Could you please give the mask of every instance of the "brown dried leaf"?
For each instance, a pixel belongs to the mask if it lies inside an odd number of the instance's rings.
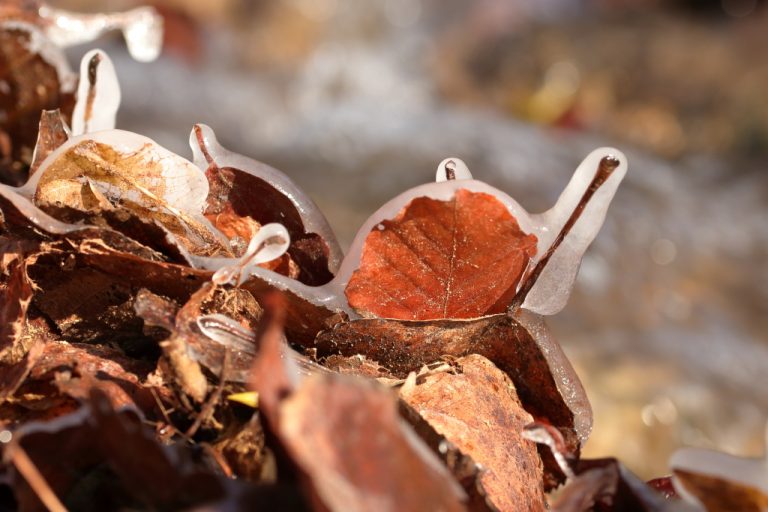
[[[504,311],[515,294],[517,285],[531,258],[536,252],[536,237],[523,232],[504,204],[490,194],[459,189],[452,200],[443,201],[425,197],[413,199],[394,219],[381,222],[366,238],[358,270],[352,275],[346,288],[346,295],[351,306],[366,316],[413,320],[473,318]]]
[[[418,378],[415,386],[404,385],[401,389],[399,397],[415,410],[438,432],[485,469],[479,479],[489,501],[500,511],[546,510],[543,486],[543,469],[536,444],[523,438],[523,428],[534,419],[522,407],[514,386],[507,375],[494,366],[488,359],[478,355],[470,355],[454,361],[455,373],[451,371],[434,372]]]
[[[678,504],[673,501],[666,502],[663,497],[632,473],[620,462],[612,458],[579,461],[574,470],[577,476],[563,488],[552,507],[553,512],[672,512],[676,510],[683,512],[685,508],[678,508]]]
[[[32,160],[32,155],[38,132],[38,124],[41,110],[61,109],[65,116],[70,116],[74,102],[71,91],[66,92],[62,90],[62,79],[54,64],[46,60],[39,51],[39,42],[46,37],[33,26],[14,22],[15,23],[0,23],[0,79],[9,85],[0,91],[0,110],[3,114],[0,121],[0,134],[3,141],[0,145],[0,181],[18,185],[24,182],[27,177],[25,170]],[[65,62],[64,55],[51,45],[48,49],[60,53],[60,61]]]
[[[329,373],[316,373],[300,381],[295,364],[282,339],[283,302],[275,295],[263,302],[265,313],[260,328],[258,356],[254,364],[251,387],[259,393],[260,405],[271,431],[277,436],[282,448],[303,476],[303,482],[316,510],[464,510],[462,502],[467,498],[447,471],[398,416],[396,399],[392,392],[372,381]]]
[[[21,244],[4,244],[3,250],[9,249],[9,252],[3,255],[4,260],[0,273],[0,296],[2,300],[0,304],[0,363],[7,365],[17,363],[23,358],[29,348],[22,341],[22,337],[28,308],[31,302],[33,292],[31,283],[28,278],[26,265],[21,253],[22,249]],[[1,274],[7,272],[7,277]]]
[[[48,155],[67,141],[69,137],[68,127],[59,109],[53,110],[45,110],[41,113],[36,142],[29,171],[30,176],[34,174]]]
[[[247,243],[253,235],[253,230],[259,226],[275,222],[284,225],[291,237],[291,244],[288,250],[291,260],[297,264],[299,272],[296,279],[311,286],[318,286],[329,282],[333,277],[329,264],[330,247],[335,241],[324,240],[322,236],[309,230],[301,213],[298,201],[310,201],[304,197],[298,197],[277,184],[275,177],[280,172],[263,164],[251,161],[257,168],[253,170],[245,170],[231,166],[217,164],[217,153],[223,149],[208,147],[212,133],[207,137],[202,126],[196,125],[194,131],[197,143],[208,167],[205,173],[210,187],[204,212],[207,218],[231,239],[242,239]],[[288,178],[280,173],[283,180]]]
[[[425,449],[398,417],[396,401],[390,392],[370,382],[347,376],[320,375],[309,378],[281,404],[279,416],[279,437],[297,464],[307,476],[314,495],[329,510],[462,510],[465,497],[447,472]]]
[[[550,338],[540,318],[521,310],[515,317],[497,315],[470,321],[405,321],[378,319],[366,319],[340,323],[332,329],[320,333],[315,342],[320,358],[335,354],[347,356],[361,354],[376,362],[403,379],[409,373],[446,356],[459,357],[476,354],[486,357],[510,377],[525,408],[535,419],[546,421],[562,432],[569,450],[576,455],[591,426],[591,408],[578,378],[556,342]],[[547,489],[563,481],[564,476],[549,453],[543,452],[547,474]]]
[[[73,344],[50,339],[33,346],[27,356],[25,371],[16,382],[16,388],[4,397],[4,401],[0,407],[0,419],[7,425],[18,425],[33,420],[45,420],[67,414],[76,408],[78,403],[86,400],[92,390],[98,389],[117,407],[128,405],[135,406],[154,416],[156,402],[151,389],[144,383],[154,364],[126,357],[121,351],[99,345]],[[166,390],[158,389],[154,392],[166,402],[170,398]]]
[[[41,207],[60,204],[84,211],[97,207],[103,209],[103,201],[98,201],[94,204],[92,188],[96,189],[113,206],[130,210],[141,217],[155,220],[169,231],[193,254],[204,256],[220,255],[233,256],[231,250],[205,222],[200,212],[192,209],[194,200],[181,197],[182,191],[189,188],[188,194],[195,194],[195,187],[199,185],[198,170],[190,163],[158,146],[148,139],[134,151],[119,151],[115,146],[89,139],[75,140],[55,161],[46,164],[35,192],[35,204]],[[134,142],[141,137],[131,134],[123,136]],[[191,205],[189,210],[184,208],[187,202]],[[112,132],[117,138],[121,132]]]
[[[14,434],[14,440],[24,449],[58,497],[72,510],[111,510],[130,509],[177,510],[223,499],[230,486],[239,487],[233,483],[229,483],[194,461],[193,454],[183,446],[164,447],[157,443],[152,432],[143,425],[141,415],[131,409],[115,412],[108,398],[101,393],[93,392],[90,403],[76,412],[47,424],[29,423]],[[22,510],[41,510],[41,503],[22,478],[14,471],[11,476],[11,483]]]

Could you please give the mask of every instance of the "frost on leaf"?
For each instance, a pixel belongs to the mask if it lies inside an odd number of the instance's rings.
[[[499,511],[530,510],[546,510],[542,479],[543,470],[536,444],[522,438],[523,429],[533,418],[523,409],[513,385],[508,376],[497,368],[487,359],[478,355],[469,355],[456,360],[450,365],[451,369],[416,376],[415,385],[409,386],[407,379],[400,391],[400,397],[437,431],[484,469],[478,480],[487,498]]]
[[[367,237],[358,270],[353,274],[346,288],[346,294],[350,305],[366,316],[413,320],[456,318],[473,318],[504,311],[516,292],[516,287],[532,256],[536,255],[536,236],[524,233],[503,203],[491,195],[460,189],[450,201],[441,201],[426,197],[416,198],[393,219],[383,221]]]

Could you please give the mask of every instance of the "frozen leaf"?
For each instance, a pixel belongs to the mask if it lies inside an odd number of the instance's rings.
[[[589,511],[602,512],[681,512],[690,511],[679,503],[667,500],[632,473],[616,459],[608,458],[607,459],[581,460],[574,469],[577,476],[566,485],[558,495],[552,506],[553,512],[585,512]]]
[[[71,72],[63,52],[49,41],[39,27],[16,19],[0,20],[0,79],[9,86],[0,89],[0,173],[0,180],[17,184],[23,182],[26,177],[25,169],[31,162],[38,131],[38,124],[41,110],[61,109],[66,116],[72,111],[75,75]]]
[[[317,335],[316,346],[320,357],[336,354],[348,356],[362,354],[402,378],[426,365],[450,357],[462,357],[477,353],[488,359],[509,376],[525,409],[536,419],[548,422],[562,432],[569,450],[576,455],[591,431],[592,415],[589,403],[579,380],[556,341],[551,338],[540,318],[522,310],[515,316],[497,315],[464,322],[445,320],[425,322],[376,319],[363,319],[342,323]],[[553,459],[545,459],[548,487],[565,478]]]
[[[746,512],[763,512],[768,510],[768,455],[758,458],[744,458],[711,450],[687,448],[677,451],[669,461],[673,472],[673,482],[678,494],[686,500],[698,505],[708,512],[735,510]],[[766,443],[768,450],[768,437]]]
[[[202,172],[189,162],[140,135],[118,130],[108,130],[72,138],[49,157],[21,191],[27,193],[34,191],[34,202],[41,207],[59,204],[86,211],[95,207],[104,207],[91,199],[94,190],[114,207],[126,209],[138,215],[155,220],[172,233],[191,253],[205,256],[218,255],[231,255],[227,241],[202,215],[203,205],[208,192],[208,184]]]
[[[249,231],[249,222],[258,224],[279,223],[287,228],[292,244],[287,251],[300,268],[299,281],[314,286],[328,282],[338,268],[341,258],[341,250],[325,218],[311,199],[302,191],[283,173],[260,162],[232,153],[219,145],[212,130],[204,125],[196,125],[190,136],[190,144],[195,155],[195,163],[203,170],[210,184],[210,192],[206,200],[205,214],[220,230],[239,236]]]
[[[445,201],[424,197],[413,199],[394,219],[381,222],[367,237],[358,270],[353,274],[346,288],[346,295],[351,306],[366,316],[414,320],[426,320],[452,318],[473,318],[504,311],[515,294],[517,285],[530,259],[536,252],[536,237],[524,232],[504,205],[492,195],[459,189],[451,200]]]
[[[500,511],[545,510],[542,463],[534,443],[523,438],[523,429],[533,418],[523,409],[513,385],[508,376],[498,369],[487,359],[478,355],[469,355],[453,362],[454,371],[435,372],[417,378],[416,386],[402,386],[399,396],[423,417],[434,429],[485,469],[478,479],[489,501]]]
[[[476,283],[463,281],[456,284],[470,291],[476,284],[480,297],[491,288],[497,302],[476,305],[474,310],[458,308],[459,316],[465,318],[503,310],[502,304],[517,308],[521,306],[537,314],[554,314],[564,306],[570,293],[583,254],[599,230],[610,202],[627,169],[626,159],[619,151],[609,148],[594,150],[581,164],[554,207],[543,214],[529,214],[511,197],[463,172],[449,180],[446,170],[438,169],[438,181],[410,189],[388,202],[369,218],[359,231],[332,284],[346,290],[350,303],[367,315],[396,316],[407,319],[418,318],[410,310],[432,312],[420,318],[449,318],[445,305],[455,292],[452,263],[454,254],[450,226],[463,226],[462,234],[479,239],[483,244],[467,247],[472,263],[504,268],[500,261],[489,258],[483,262],[481,252],[499,252],[499,247],[515,246],[515,241],[535,240],[535,247],[529,247],[517,264],[491,279],[489,270],[478,265],[474,273],[465,268],[464,279],[477,279]],[[490,198],[479,205],[476,217],[468,211],[469,222],[455,224],[451,215],[431,219],[431,225],[421,233],[418,221],[406,222],[409,217],[420,218],[418,214],[440,216],[438,205],[461,205],[461,198]],[[506,218],[508,227],[510,216],[517,228],[495,233],[491,218]],[[377,291],[371,274],[365,274],[377,266],[385,271],[386,280]],[[395,260],[385,260],[393,256],[411,263],[407,266]],[[499,235],[516,233],[517,238],[506,239]],[[457,250],[465,240],[457,236]],[[489,217],[486,210],[501,213]],[[501,251],[502,260],[511,256]],[[363,283],[370,288],[358,291]],[[515,289],[522,274],[523,282]],[[486,238],[493,238],[494,247]]]

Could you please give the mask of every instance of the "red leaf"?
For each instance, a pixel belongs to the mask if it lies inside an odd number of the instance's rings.
[[[358,270],[353,274],[346,288],[346,294],[351,306],[369,316],[414,320],[453,318],[473,318],[503,311],[514,295],[517,285],[531,258],[536,252],[536,236],[523,232],[505,206],[492,195],[460,189],[449,202],[423,197],[415,199],[392,220],[382,222],[367,237]]]

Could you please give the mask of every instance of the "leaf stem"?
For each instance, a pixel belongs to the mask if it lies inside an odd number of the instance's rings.
[[[596,191],[603,185],[620,163],[619,159],[612,155],[607,155],[600,160],[597,170],[591,182],[555,239],[546,252],[527,276],[512,301],[508,309],[509,314],[520,308],[551,258],[580,217]]]

